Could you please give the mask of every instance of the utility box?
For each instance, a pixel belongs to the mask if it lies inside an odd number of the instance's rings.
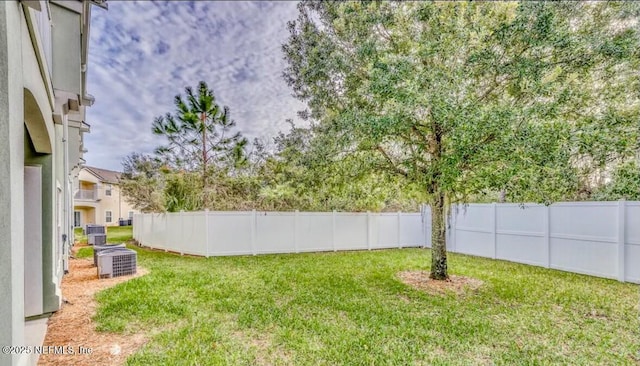
[[[127,275],[135,274],[137,269],[137,253],[133,250],[125,248],[118,249],[101,250],[97,257],[97,270],[99,278],[109,278]]]
[[[105,226],[101,225],[91,224],[87,224],[85,227],[85,235],[94,234],[106,234],[106,231]]]
[[[119,244],[115,244],[99,245],[95,245],[93,246],[94,252],[93,256],[94,260],[94,265],[97,266],[98,264],[98,255],[101,251],[105,250],[118,249],[126,249],[126,245],[123,243]]]
[[[95,233],[97,234],[88,234],[88,244],[91,245],[105,245],[106,243],[106,234],[99,234]]]

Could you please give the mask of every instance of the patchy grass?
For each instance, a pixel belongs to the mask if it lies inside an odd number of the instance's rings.
[[[83,247],[79,248],[75,255],[76,258],[93,258],[93,247],[89,246],[85,247]]]
[[[449,255],[451,273],[484,281],[479,289],[463,294],[431,295],[402,283],[397,274],[409,270],[428,270],[429,250],[408,249],[383,251],[203,258],[186,257],[138,248],[139,260],[151,273],[97,294],[99,306],[95,319],[99,330],[118,332],[146,331],[153,339],[127,362],[132,365],[164,364],[185,365],[269,364],[364,365],[573,364],[632,365],[637,363],[638,342],[638,286],[609,280],[500,261],[453,254]]]
[[[74,228],[74,238],[76,242],[83,243],[87,243],[87,236],[83,234],[83,228],[79,227],[80,228]]]

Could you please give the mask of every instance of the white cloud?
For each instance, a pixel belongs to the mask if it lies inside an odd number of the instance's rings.
[[[84,136],[89,151],[85,156],[89,165],[118,170],[124,157],[133,151],[148,153],[165,141],[151,133],[151,124],[154,117],[174,111],[173,99],[176,94],[182,94],[186,86],[195,87],[200,80],[206,81],[213,90],[220,104],[228,105],[240,131],[251,140],[255,137],[270,139],[279,131],[289,129],[284,119],[293,118],[304,105],[291,96],[291,91],[281,76],[285,63],[282,57],[281,45],[287,38],[286,22],[297,17],[296,2],[147,2],[114,1],[109,3],[109,12],[93,9],[89,63],[88,91],[96,97],[96,104],[87,111],[87,121],[92,127],[91,134]]]

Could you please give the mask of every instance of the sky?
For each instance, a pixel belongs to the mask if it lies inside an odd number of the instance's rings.
[[[280,131],[286,132],[290,129],[285,119],[292,118],[297,124],[304,125],[296,116],[297,111],[304,109],[304,104],[291,96],[292,90],[281,76],[286,65],[281,48],[288,36],[286,23],[297,18],[296,1],[279,1],[229,2],[223,1],[109,1],[109,11],[93,7],[91,21],[87,89],[96,99],[95,105],[87,109],[86,122],[91,125],[91,132],[83,137],[88,151],[84,156],[87,165],[121,172],[123,158],[134,152],[149,153],[166,141],[150,132],[153,118],[176,111],[173,101],[176,94],[183,94],[186,86],[196,88],[200,80],[205,81],[214,92],[218,104],[228,106],[239,131],[251,141],[256,137],[268,142]]]

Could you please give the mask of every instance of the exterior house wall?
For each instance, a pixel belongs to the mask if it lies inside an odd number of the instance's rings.
[[[83,185],[87,186],[91,184],[96,184],[100,183],[99,179],[94,175],[83,169],[81,169],[78,178],[80,182],[80,184],[85,184]]]
[[[81,181],[80,182],[80,189],[85,190],[97,190],[97,182]]]
[[[99,179],[84,169],[80,169],[77,180],[78,180],[77,189],[74,195],[74,212],[80,212],[80,220],[79,224],[74,222],[74,226],[78,227],[82,227],[88,224],[96,224],[100,222],[97,215],[99,203],[98,198],[98,193]]]
[[[80,216],[80,220],[79,225],[76,225],[76,227],[83,227],[87,224],[95,224],[97,223],[96,216],[96,210],[95,208],[87,207],[75,207],[74,210],[75,211],[79,212]]]
[[[117,225],[118,215],[120,211],[119,202],[120,198],[115,189],[116,185],[111,183],[103,182],[99,185],[98,196],[100,200],[99,212],[97,213],[104,225],[109,226]],[[111,214],[107,216],[107,210]]]
[[[115,184],[103,183],[101,188],[98,191],[101,199],[100,206],[100,211],[99,215],[103,218],[105,225],[110,226],[119,225],[119,218],[126,219],[128,218],[129,211],[133,211],[134,213],[138,213],[138,211],[134,209],[122,195],[119,186]],[[106,221],[106,211],[111,211],[111,215],[112,219],[110,223]],[[111,194],[109,197],[106,193],[109,187],[111,187]]]
[[[113,182],[109,182],[102,180],[88,170],[88,169],[82,168],[78,177],[78,190],[75,194],[74,206],[74,210],[80,213],[81,222],[80,226],[92,223],[108,226],[119,226],[119,218],[128,219],[130,212],[139,213],[122,195],[119,185]],[[95,198],[88,199],[87,196],[92,196],[91,192],[95,192]],[[110,212],[111,221],[107,221],[107,212]]]
[[[24,155],[23,88],[22,73],[12,70],[21,70],[21,12],[19,4],[12,2],[0,2],[0,112],[0,156],[4,163],[0,165],[0,243],[0,288],[3,294],[0,298],[0,343],[4,345],[18,345],[24,342],[24,279],[23,274],[24,253],[23,249],[24,235],[24,212],[23,169]],[[0,354],[0,364],[14,364],[20,359],[15,355]]]
[[[70,230],[71,192],[72,172],[81,157],[82,135],[78,132],[71,131],[67,123],[70,109],[79,109],[79,118],[84,119],[84,88],[80,63],[63,61],[64,56],[81,60],[84,54],[81,26],[81,15],[88,16],[89,2],[69,1],[52,15],[46,2],[1,1],[0,6],[0,162],[0,242],[0,344],[8,346],[41,345],[46,331],[46,322],[33,319],[46,317],[60,308],[60,282],[65,269]],[[22,355],[1,353],[0,365],[32,365],[37,363],[37,355]],[[78,131],[87,132],[86,124],[79,124]],[[69,136],[74,138],[74,146],[69,146]],[[61,25],[52,30],[52,24]]]

